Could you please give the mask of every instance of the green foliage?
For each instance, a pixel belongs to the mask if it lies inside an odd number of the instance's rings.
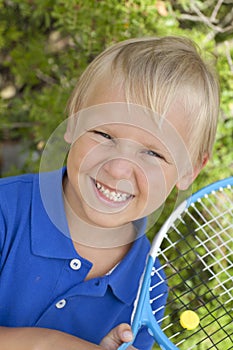
[[[65,109],[68,98],[79,76],[91,60],[104,49],[113,43],[133,37],[176,34],[188,36],[197,42],[207,55],[215,57],[220,78],[221,88],[221,112],[216,143],[212,159],[193,185],[193,190],[219,178],[232,175],[233,164],[232,160],[233,100],[233,66],[231,57],[233,49],[231,38],[233,29],[228,29],[230,8],[227,2],[221,5],[217,12],[214,2],[187,1],[183,0],[176,1],[128,0],[114,0],[110,1],[104,0],[55,0],[0,0],[0,94],[9,86],[13,95],[0,98],[0,118],[1,122],[0,133],[1,139],[16,139],[28,146],[30,156],[21,169],[15,169],[12,173],[38,170],[40,155],[50,135],[61,122],[66,118]],[[165,212],[172,209],[178,193],[174,192],[167,202],[165,208]],[[164,221],[164,214],[159,216],[158,226]]]
[[[214,180],[232,175],[233,169],[232,151],[233,121],[233,67],[232,60],[233,48],[230,1],[223,2],[217,12],[215,1],[194,1],[182,0],[176,1],[132,0],[68,0],[0,0],[0,94],[0,140],[20,140],[28,150],[28,156],[21,168],[11,167],[10,174],[38,170],[40,155],[48,139],[57,126],[66,118],[65,109],[66,103],[78,77],[92,59],[105,48],[113,43],[133,37],[176,34],[188,36],[196,41],[206,53],[215,54],[221,85],[221,111],[216,143],[213,157],[193,186],[194,190]],[[158,216],[157,229],[174,206],[178,192],[173,192],[172,196],[167,200],[164,213]],[[154,225],[148,236],[154,235],[155,230]],[[7,97],[3,92],[10,87]]]
[[[221,169],[221,176],[230,175],[232,168],[232,161],[230,152],[232,140],[232,101],[233,81],[231,68],[227,59],[226,50],[224,42],[220,45],[223,35],[217,31],[214,37],[212,28],[202,21],[194,21],[187,18],[193,15],[191,2],[183,0],[178,2],[142,0],[134,1],[130,0],[126,1],[64,0],[36,0],[32,1],[24,0],[0,1],[0,65],[1,69],[0,82],[0,91],[9,86],[16,90],[10,98],[0,98],[0,113],[1,123],[0,136],[31,140],[30,147],[32,152],[38,152],[38,144],[44,144],[57,125],[65,118],[65,108],[68,97],[78,77],[92,59],[105,48],[113,43],[132,37],[178,34],[192,37],[205,51],[214,52],[218,59],[218,69],[221,79],[222,101],[222,110],[214,156],[209,166],[197,182],[197,186],[203,182],[218,178],[219,169]],[[194,5],[200,9],[207,18],[213,9],[204,2],[195,1]],[[230,7],[226,4],[222,6],[217,15],[218,21],[225,16]],[[23,171],[29,171],[37,166],[29,161]],[[232,54],[232,46],[228,50]]]

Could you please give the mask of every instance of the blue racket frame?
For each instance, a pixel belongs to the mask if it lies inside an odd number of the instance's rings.
[[[130,342],[122,344],[117,350],[125,350],[133,343],[139,330],[142,326],[146,326],[152,335],[154,339],[163,350],[179,350],[166,336],[161,329],[154,316],[149,302],[150,298],[149,293],[151,272],[156,258],[155,253],[157,254],[159,248],[162,242],[164,237],[163,233],[168,231],[175,218],[179,217],[192,203],[216,190],[227,187],[229,185],[233,185],[233,176],[225,179],[217,181],[200,189],[179,205],[176,209],[166,221],[155,238],[148,256],[147,263],[139,290],[140,290],[139,294],[137,298],[137,303],[135,313],[133,314],[132,329],[134,339]]]

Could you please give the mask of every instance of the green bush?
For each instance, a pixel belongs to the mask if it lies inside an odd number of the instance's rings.
[[[133,37],[176,34],[188,36],[196,41],[203,50],[215,56],[221,85],[221,111],[217,137],[213,157],[193,186],[194,190],[214,180],[232,175],[233,171],[232,146],[233,126],[233,69],[232,56],[233,50],[231,1],[224,1],[218,10],[214,1],[194,1],[182,0],[176,1],[134,0],[68,0],[0,0],[0,95],[0,135],[2,148],[7,140],[20,142],[23,146],[23,151],[27,153],[26,159],[20,167],[13,164],[3,175],[38,171],[40,157],[47,140],[56,127],[66,118],[65,109],[66,103],[78,77],[92,59],[105,48],[113,43]],[[167,211],[172,207],[176,192],[167,201]],[[157,227],[164,221],[164,213],[159,219]],[[149,234],[154,234],[154,226]]]
[[[65,109],[68,98],[79,76],[91,60],[105,48],[113,43],[132,37],[179,34],[187,36],[195,40],[207,55],[215,57],[221,85],[221,111],[217,137],[213,157],[192,187],[193,191],[204,185],[217,179],[232,175],[233,165],[232,155],[233,105],[233,66],[231,56],[233,49],[231,37],[233,29],[229,27],[226,21],[230,8],[228,4],[222,4],[217,13],[215,6],[207,1],[202,2],[181,0],[176,2],[168,1],[139,0],[135,1],[103,0],[68,0],[13,0],[0,1],[0,45],[1,49],[0,60],[1,69],[0,82],[0,117],[1,123],[0,136],[3,141],[14,140],[21,143],[23,152],[27,155],[21,166],[12,164],[2,176],[20,173],[38,171],[40,156],[49,137],[58,125],[66,118]],[[178,193],[174,192],[167,202],[165,208],[171,209]],[[4,97],[4,93],[8,87],[12,95]],[[159,218],[158,227],[164,220],[164,214]],[[202,17],[198,18],[198,11],[202,11]]]
[[[206,40],[214,31],[202,22],[188,20],[184,15],[190,14],[190,5],[188,1],[177,1],[175,6],[171,1],[154,1],[144,0],[132,1],[104,0],[100,1],[90,0],[85,1],[73,0],[68,1],[62,0],[22,0],[6,1],[0,0],[0,23],[1,73],[0,86],[2,98],[0,101],[1,137],[6,138],[26,140],[31,154],[40,153],[47,139],[54,129],[65,117],[65,108],[68,97],[78,77],[92,59],[107,46],[118,41],[133,37],[174,34],[186,35],[194,39],[202,48],[215,54],[218,59],[218,71],[221,79],[222,99],[222,109],[214,157],[199,180],[208,182],[218,177],[221,169],[221,177],[230,175],[232,168],[232,161],[230,152],[232,140],[232,97],[233,85],[232,72],[228,62],[223,39],[218,35],[212,36],[212,40]],[[12,173],[19,172],[34,171],[38,170],[38,157],[32,157],[19,169],[12,169]],[[12,98],[3,98],[7,87],[13,88]],[[221,18],[227,13],[228,9],[227,5],[223,5],[220,12]],[[202,9],[206,16],[211,13],[211,7],[205,8],[203,2]]]
[[[148,0],[128,1],[86,0],[88,1],[72,0],[68,1],[62,0],[22,0],[6,1],[0,0],[0,46],[1,50],[0,59],[1,68],[0,83],[1,96],[0,103],[0,112],[1,124],[0,135],[2,139],[14,139],[27,140],[26,146],[32,156],[19,168],[11,169],[10,174],[38,170],[39,158],[35,157],[35,153],[39,155],[49,136],[55,128],[65,117],[65,108],[68,97],[78,77],[92,59],[106,47],[118,41],[133,37],[174,34],[186,35],[194,39],[204,50],[214,53],[218,59],[218,70],[221,80],[222,100],[221,113],[217,140],[213,159],[197,182],[197,188],[204,182],[208,182],[218,178],[221,171],[221,177],[230,175],[232,171],[232,159],[231,155],[232,137],[232,107],[233,81],[231,67],[227,58],[225,42],[231,37],[217,32],[202,22],[189,20],[193,16],[190,1],[152,1]],[[197,0],[197,4],[206,16],[210,16],[214,8],[205,5],[205,1],[201,4]],[[227,14],[229,8],[225,3],[218,12],[219,22]],[[7,87],[11,92],[12,96],[4,97]],[[230,46],[228,56],[233,52]]]

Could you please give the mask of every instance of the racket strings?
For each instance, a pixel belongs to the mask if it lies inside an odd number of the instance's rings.
[[[204,332],[206,336],[204,339],[210,338],[209,337],[209,327],[217,322],[219,326],[220,329],[221,327],[221,332],[225,329],[223,328],[228,326],[228,322],[225,324],[221,323],[221,319],[222,317],[224,322],[225,313],[228,313],[228,310],[225,309],[222,304],[221,304],[213,309],[209,308],[207,302],[203,303],[202,298],[207,296],[205,295],[210,293],[206,292],[205,294],[199,295],[198,295],[197,299],[199,303],[200,304],[205,308],[208,314],[208,316],[203,316],[201,319],[201,323],[206,317],[205,325],[201,327],[202,331]],[[183,306],[183,310],[185,310],[187,305],[186,304],[182,301],[182,297],[184,297],[186,293],[182,294],[184,295],[178,296],[175,292],[175,298],[173,298],[173,302],[177,302],[177,300],[180,301]],[[215,312],[219,311],[223,312],[223,308],[225,312],[221,316],[215,317]],[[210,304],[214,301],[216,301],[216,296],[212,294],[212,298],[208,301]],[[169,328],[173,328],[174,322],[164,327],[164,331],[165,330]],[[169,318],[172,318],[175,314],[176,316],[176,311],[175,311],[169,315]],[[192,310],[197,311],[200,306],[196,307],[192,307]],[[211,333],[212,336],[219,331],[217,329],[217,331]],[[162,321],[166,320],[166,317],[161,320]],[[185,340],[186,340],[190,337],[186,336]],[[178,331],[176,335],[181,334]],[[177,345],[181,344],[178,341]],[[192,338],[193,334],[189,336]],[[228,333],[227,332],[226,330],[226,336]],[[189,304],[188,304],[189,307],[191,305]],[[180,312],[182,309],[181,307]],[[172,302],[169,303],[172,304]]]
[[[232,186],[228,187],[219,191],[213,191],[210,195],[206,195],[190,206],[184,217],[180,217],[174,224],[164,240],[158,255],[163,269],[166,275],[166,282],[169,288],[169,295],[164,316],[161,320],[163,330],[180,349],[209,349],[228,350],[233,349],[233,312],[232,308],[233,296],[233,213],[233,195]],[[200,319],[200,324],[197,329],[189,331],[181,327],[179,319],[181,312],[190,309],[197,313]],[[160,276],[160,270],[152,272]],[[154,297],[151,302],[156,301],[158,297]],[[151,286],[152,291],[156,286]]]
[[[226,235],[228,235],[227,231],[232,227],[232,222],[229,222],[229,226],[227,228],[226,225],[222,226],[220,218],[224,218],[225,219],[228,215],[226,214],[230,214],[231,210],[228,210],[221,213],[220,212],[218,216],[213,217],[212,213],[209,220],[207,220],[194,204],[192,207],[195,211],[195,213],[198,215],[196,219],[193,213],[187,210],[186,212],[189,216],[192,221],[196,224],[196,230],[194,231],[198,232],[200,229],[208,238],[209,236],[208,232],[209,233],[208,229],[213,233],[217,234],[219,232],[219,228],[221,229],[220,233],[224,231]],[[204,203],[200,202],[198,203],[202,203],[202,208]],[[213,224],[217,225],[217,229],[214,225]],[[221,238],[220,234],[219,237]]]
[[[232,242],[232,236],[227,232],[228,228],[232,230],[232,222],[229,226],[223,227],[219,219],[223,217],[226,218],[228,213],[233,213],[231,209],[227,209],[229,210],[220,213],[218,217],[212,218],[214,219],[208,221],[204,218],[205,225],[201,225],[197,221],[197,226],[196,233],[200,228],[207,238],[204,240],[197,236],[196,238],[200,245],[197,248],[201,246],[206,250],[206,254],[202,256],[200,254],[198,257],[201,261],[206,270],[207,270],[219,281],[222,286],[224,286],[218,278],[219,275],[224,273],[229,279],[224,278],[224,282],[226,282],[233,279],[232,273],[228,272],[232,264],[232,260],[227,259],[232,256],[232,248],[229,247]],[[213,233],[210,237],[208,232],[203,228],[207,224],[209,228],[209,223],[214,221],[218,226],[221,230],[219,232],[212,228]],[[193,207],[200,217],[204,217],[200,213],[194,205]],[[206,205],[202,202],[202,206],[208,214],[210,211],[206,209]],[[216,265],[220,270],[217,274],[213,268]],[[209,264],[208,258],[211,256],[213,263]],[[193,219],[193,215],[188,212],[189,216]],[[210,250],[208,243],[212,247]],[[212,205],[214,201],[210,201]],[[220,254],[215,254],[218,252]],[[205,258],[207,261],[206,263]]]
[[[205,293],[201,295],[197,293],[195,293],[195,289],[198,289],[202,284],[203,286],[203,281],[200,282],[200,283],[195,286],[192,290],[193,294],[194,292],[195,301],[198,301],[199,304],[203,304],[201,305],[206,308],[207,312],[210,314],[222,307],[222,303],[219,307],[216,307],[213,311],[209,310],[208,305],[207,303],[202,301],[203,298],[206,298],[207,294],[211,294],[212,298],[208,297],[208,303],[210,303],[214,300],[216,299],[216,295],[211,291],[208,289]],[[187,282],[182,276],[180,272],[184,270],[186,270],[187,266],[191,267],[187,259],[185,259],[186,264],[187,264],[183,269],[177,270],[175,266],[173,266],[174,271],[175,269],[174,275],[179,274],[180,278],[181,276],[181,281],[178,285],[179,288],[179,286],[183,286],[187,284]],[[177,294],[175,288],[173,291],[171,288],[171,292],[175,295],[173,295],[173,300],[170,302],[179,301],[183,304],[184,308],[185,309],[187,305],[183,302],[183,297],[186,293],[186,291],[182,293],[184,294],[179,295]],[[214,320],[207,324],[206,326],[208,326],[215,321],[219,322],[217,318],[213,316]],[[170,262],[170,268],[173,264],[173,262]],[[193,247],[190,247],[189,251],[191,251]],[[188,281],[189,283],[191,279],[195,277],[195,275]],[[176,312],[174,312],[169,316],[171,316]],[[197,309],[197,306],[192,309]],[[219,326],[221,326],[222,327],[223,326],[219,324]],[[189,288],[189,285],[186,286]],[[190,299],[189,302],[191,303]]]
[[[188,245],[189,249],[184,252],[177,249],[177,252],[180,254],[174,259],[169,261],[167,257],[167,250],[171,248],[169,247],[164,249],[165,250],[161,253],[163,256],[164,260],[166,260],[168,265],[170,266],[170,269],[173,265],[174,275],[175,277],[179,271],[180,277],[182,271],[186,271],[188,265],[191,270],[193,268],[192,267],[187,259],[184,258],[186,254],[189,258],[189,255],[192,250],[195,255],[196,253],[196,259],[191,261],[197,264],[197,261],[201,259],[202,263],[206,266],[204,270],[203,271],[207,270],[212,273],[211,269],[210,268],[217,264],[220,265],[221,269],[225,271],[229,268],[225,268],[221,263],[221,260],[226,260],[227,256],[223,256],[220,260],[216,260],[210,265],[205,264],[204,258],[208,257],[210,253],[214,259],[215,258],[213,254],[212,254],[219,246],[211,251],[208,250],[206,246],[204,246],[207,251],[207,253],[201,257],[197,254],[195,250],[192,246]],[[175,266],[175,262],[180,259],[181,255],[183,259],[186,264],[183,268],[184,269],[180,268],[178,272],[177,269]],[[176,248],[176,244],[175,244],[168,238],[169,245],[173,247],[172,248]],[[187,243],[187,236],[186,236],[184,241],[186,245]],[[181,283],[185,283],[185,279],[182,279]],[[229,273],[229,279],[232,279],[232,277]],[[233,253],[229,252],[228,256],[232,255],[232,254]],[[215,274],[214,277],[218,276],[218,274]],[[200,241],[201,245],[204,243]],[[220,270],[219,275],[221,272]],[[172,277],[172,275],[169,276]]]
[[[218,215],[221,216],[225,217],[225,212],[229,212],[232,217],[233,210],[232,206],[233,202],[232,199],[233,195],[233,191],[231,186],[226,187],[225,189],[221,188],[217,191],[213,191],[210,195],[206,194],[202,197],[201,197],[196,201],[196,205],[197,203],[201,203],[202,208],[202,212],[204,208],[206,212],[208,212],[209,216],[213,218],[218,217]],[[206,221],[205,216],[201,215],[201,217]],[[191,205],[195,207],[195,202]]]
[[[187,259],[185,259],[186,264],[183,269],[181,268],[178,270],[174,264],[179,257],[173,261],[169,262],[169,267],[173,269],[173,274],[169,275],[170,279],[174,277],[177,281],[177,276],[179,276],[180,280],[178,283],[176,281],[176,288],[182,287],[185,286],[188,288],[190,288],[190,281],[191,283],[193,278],[194,280],[198,274],[193,271],[192,277],[188,280],[187,281],[184,277],[183,279],[182,273],[183,271],[187,272],[187,267],[189,267],[191,272],[192,268]],[[182,303],[182,299],[183,295],[186,293],[185,291],[179,295],[176,295],[175,291],[172,290],[174,289],[171,289],[176,297],[176,299],[173,295],[173,301],[180,298]],[[196,287],[197,288],[200,287],[203,283],[201,280],[199,284],[197,284],[197,281],[195,281],[195,285],[193,289],[194,292]],[[198,300],[202,298],[201,297],[204,295],[197,294]],[[151,290],[153,288],[152,286]],[[214,297],[215,299],[215,294]]]
[[[226,256],[224,253],[221,249],[222,247],[227,248],[226,244],[216,245],[215,242],[211,242],[214,246],[213,250],[208,250],[208,246],[207,248],[206,242],[202,242],[197,238],[197,239],[200,243],[199,247],[203,247],[207,252],[204,256],[198,255],[199,260],[202,262],[203,266],[203,271],[208,271],[212,277],[212,278],[216,278],[216,279],[223,288],[224,284],[228,282],[229,280],[233,281],[233,278],[231,273],[230,272],[231,267],[230,264],[230,256],[232,256],[232,252],[229,251]],[[221,282],[220,277],[224,275],[222,274],[225,274],[224,282]],[[211,258],[213,263],[209,263],[209,258]],[[218,253],[222,254],[220,255],[216,254]],[[208,243],[210,243],[210,241],[207,242]],[[211,276],[210,279],[211,281]]]

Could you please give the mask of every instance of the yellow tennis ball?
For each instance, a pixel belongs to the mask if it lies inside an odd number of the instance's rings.
[[[182,327],[187,329],[188,330],[193,330],[199,326],[200,320],[198,316],[194,311],[190,310],[187,310],[183,312],[180,317],[180,323]]]

